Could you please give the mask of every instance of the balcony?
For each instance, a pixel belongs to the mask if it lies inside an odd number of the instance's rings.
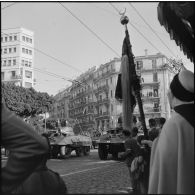
[[[22,76],[20,75],[14,75],[16,76],[11,76],[11,79],[14,80],[21,80],[22,78]]]
[[[152,81],[150,82],[142,82],[141,85],[142,87],[149,86],[155,86],[159,87],[160,83],[160,81]]]
[[[109,86],[108,85],[104,85],[102,86],[101,86],[96,89],[95,88],[95,92],[94,90],[95,94],[97,94],[101,92],[108,92],[109,90]]]
[[[110,103],[110,99],[109,98],[105,98],[100,100],[99,101],[98,99],[97,104],[101,105],[102,104],[109,104]]]
[[[142,101],[142,102],[153,101],[158,100],[159,102],[160,98],[159,96],[143,96],[141,97]]]
[[[100,113],[99,113],[93,116],[97,119],[104,118],[109,118],[110,116],[110,115],[109,111],[104,112]]]
[[[144,109],[144,114],[147,115],[145,114],[150,114],[161,113],[160,107],[156,108],[146,109]],[[134,112],[135,115],[139,115],[139,110],[137,110],[135,111]]]

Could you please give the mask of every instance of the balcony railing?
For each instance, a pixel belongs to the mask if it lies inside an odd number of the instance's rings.
[[[11,76],[11,79],[16,80],[21,80],[22,78],[22,76],[20,75],[14,75],[16,76]]]
[[[158,96],[143,96],[141,97],[142,101],[152,101],[160,99],[160,97]]]
[[[105,99],[98,100],[97,103],[100,104],[107,104],[105,103],[109,104],[110,100],[109,98],[103,98]]]
[[[160,81],[153,81],[149,82],[143,82],[142,81],[141,86],[145,87],[143,86],[147,86],[149,85],[152,86],[150,85],[155,86],[159,86],[160,85]]]
[[[150,109],[144,109],[144,114],[153,113],[160,113],[161,112],[160,108],[152,108]],[[135,114],[139,114],[139,110],[135,110],[134,113]]]

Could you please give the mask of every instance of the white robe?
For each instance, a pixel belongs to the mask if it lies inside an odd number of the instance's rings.
[[[164,194],[162,193],[171,194],[190,194],[194,193],[194,128],[182,116],[175,112],[169,120],[165,124],[163,128],[159,137],[154,142],[152,146],[150,165],[149,187],[148,194]]]

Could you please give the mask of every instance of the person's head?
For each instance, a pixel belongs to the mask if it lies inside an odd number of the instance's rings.
[[[131,136],[131,132],[128,130],[123,130],[122,133],[123,136],[126,137],[130,137]]]
[[[160,125],[159,123],[160,127],[161,128],[162,128],[166,121],[167,120],[163,117],[160,117],[159,121]]]
[[[151,128],[156,127],[156,123],[155,119],[151,118],[152,119],[149,119],[148,123],[149,121],[149,127]]]
[[[194,75],[191,71],[187,70],[182,70],[180,73],[176,74],[171,82],[170,87],[167,94],[169,102],[171,108],[184,104],[194,103]]]
[[[137,123],[137,119],[136,116],[133,115],[133,123],[136,124]]]
[[[137,127],[133,127],[132,130],[132,137],[133,137],[137,136],[138,132],[138,128]]]

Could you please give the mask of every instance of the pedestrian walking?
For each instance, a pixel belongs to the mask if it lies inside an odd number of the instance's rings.
[[[152,148],[150,162],[149,191],[148,189],[149,194],[195,194],[194,181],[194,74],[188,70],[184,70],[177,74],[176,74],[171,83],[168,93],[169,104],[174,111],[170,119],[164,124],[157,142],[153,143]]]

